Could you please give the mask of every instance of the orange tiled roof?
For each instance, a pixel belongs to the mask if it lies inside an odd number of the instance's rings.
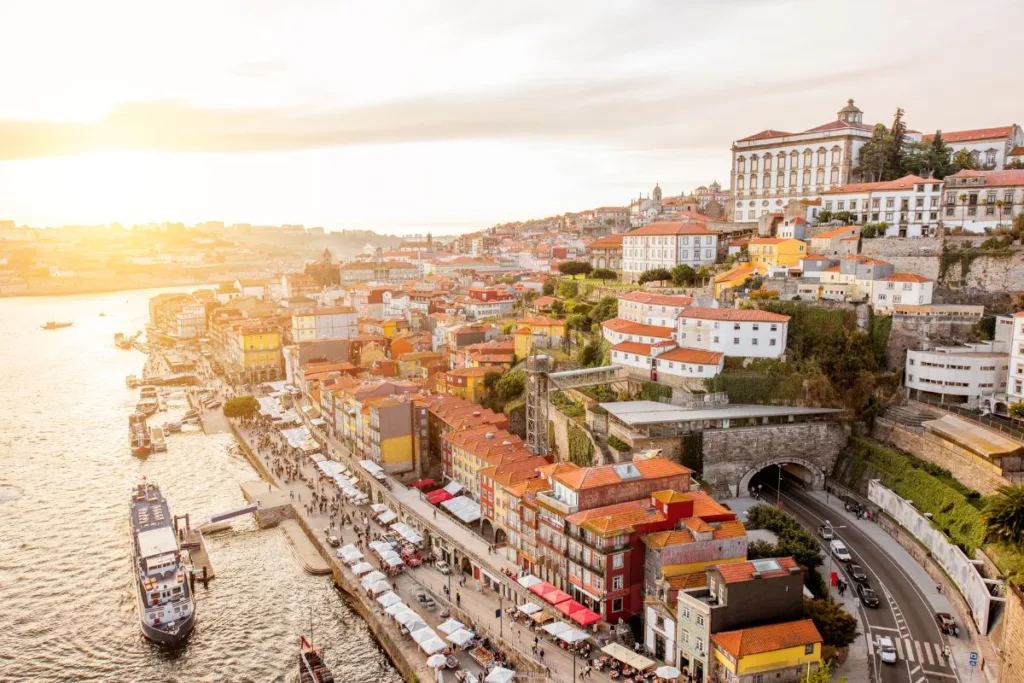
[[[721,362],[723,355],[722,353],[690,348],[679,347],[662,353],[657,356],[659,360],[663,359],[669,361],[687,363],[691,363],[701,365],[717,365]]]
[[[888,181],[860,183],[849,184],[833,190],[827,190],[821,194],[843,194],[861,192],[897,190],[906,190],[911,189],[918,184],[934,184],[943,182],[934,178],[924,178],[914,175],[908,175],[901,178]]]
[[[550,326],[565,326],[565,321],[553,318],[542,316],[528,316],[518,320],[516,324],[523,325]]]
[[[963,170],[946,177],[956,179],[972,177],[982,178],[986,179],[988,186],[1004,186],[1011,185],[1015,186],[1024,185],[1024,170],[1018,169],[1009,169],[1011,170],[993,171],[983,171]]]
[[[589,246],[590,249],[598,249],[621,248],[623,241],[623,234],[618,234],[606,236],[592,242]]]
[[[645,500],[638,500],[582,511],[566,517],[566,521],[570,524],[582,527],[603,535],[608,535],[634,531],[636,525],[666,521],[667,518],[660,511],[653,507]]]
[[[738,266],[727,271],[715,277],[714,282],[724,282],[733,280],[739,278],[745,278],[758,272],[756,267],[752,266]]]
[[[855,230],[859,234],[860,226],[846,226],[838,228],[825,232],[821,233],[810,238],[811,239],[831,239],[837,237],[843,236],[851,230]]]
[[[754,580],[753,574],[758,571],[752,561],[741,562],[718,565],[715,568],[726,583],[736,583],[745,581]],[[776,578],[790,575],[790,569],[799,566],[792,557],[775,558],[779,566],[779,570],[760,571],[760,578]]]
[[[948,143],[978,141],[991,139],[1006,138],[1012,133],[1013,127],[1011,126],[976,129],[972,129],[961,131],[942,132],[942,137],[944,141]],[[923,142],[928,142],[934,139],[935,134],[927,134],[922,137]]]
[[[757,654],[772,652],[790,648],[824,642],[810,618],[797,621],[775,624],[713,634],[712,642],[735,659]]]
[[[746,536],[747,532],[742,522],[738,520],[731,520],[718,523],[718,527],[714,530],[713,537],[716,540],[722,540],[732,538],[738,538]]]
[[[691,543],[695,540],[693,534],[687,529],[675,529],[648,534],[643,537],[643,541],[647,547],[658,549]]]
[[[482,377],[489,373],[500,373],[502,369],[493,367],[467,367],[450,370],[445,373],[449,376],[458,377]]]
[[[735,309],[692,307],[682,312],[681,317],[686,318],[726,321],[751,322],[789,322],[789,316],[756,309]]]
[[[656,294],[638,290],[618,296],[619,300],[623,300],[640,303],[679,307],[685,307],[691,305],[693,301],[693,297],[684,296]]]
[[[917,274],[906,272],[897,272],[881,278],[882,281],[897,282],[924,283],[931,282],[931,280]]]
[[[555,480],[572,489],[579,490],[617,484],[623,480],[616,469],[617,465],[604,465],[586,468],[579,468],[554,475]],[[662,458],[651,458],[642,460],[636,460],[632,462],[643,479],[652,479],[692,473],[690,469],[678,464]]]
[[[663,338],[671,338],[673,335],[673,328],[667,327],[648,325],[631,321],[621,318],[615,318],[603,322],[602,326],[607,329],[624,334]]]
[[[705,571],[682,574],[671,576],[664,576],[672,590],[683,590],[699,588],[705,588],[707,585],[707,575]]]
[[[611,351],[618,351],[646,356],[650,356],[652,344],[643,343],[626,341],[613,345]]]
[[[715,234],[702,225],[686,222],[655,222],[625,234],[625,236],[631,237],[638,236],[660,236],[683,235],[711,235]],[[702,219],[707,220],[703,215]]]

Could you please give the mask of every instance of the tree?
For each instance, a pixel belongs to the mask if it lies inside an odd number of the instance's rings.
[[[618,300],[616,297],[606,296],[596,303],[590,312],[591,320],[596,323],[601,323],[607,320],[617,317]]]
[[[839,648],[849,646],[859,635],[856,619],[851,615],[841,608],[840,604],[824,599],[808,599],[803,599],[804,617],[812,620],[823,640],[824,645]]]
[[[523,299],[526,304],[530,304],[540,295],[534,290],[529,290],[524,294]]]
[[[494,396],[501,400],[506,401],[513,399],[521,395],[524,389],[526,376],[524,371],[516,369],[502,374],[498,380],[494,383]]]
[[[887,164],[890,158],[889,149],[891,142],[888,129],[882,124],[876,124],[872,134],[872,138],[861,147],[858,158],[857,174],[869,181],[877,182],[885,179]]]
[[[677,286],[683,286],[692,285],[695,281],[697,276],[695,270],[687,264],[678,264],[672,268],[670,272],[673,283]]]
[[[542,287],[542,291],[543,295],[549,296],[554,294],[556,280],[552,279],[548,279],[543,283]]]
[[[877,228],[875,224],[867,224],[861,227],[861,237],[867,239],[873,238],[877,236],[878,232]]]
[[[963,170],[977,170],[977,165],[974,157],[970,151],[966,148],[962,148],[954,154],[952,158],[952,169],[954,173]]]
[[[259,409],[259,404],[256,398],[250,395],[239,396],[228,399],[223,405],[223,413],[226,417],[233,418],[249,418],[256,414]]]
[[[748,560],[754,560],[772,558],[780,557],[779,551],[777,546],[768,541],[759,539],[752,541],[748,544],[747,557]]]
[[[582,331],[586,331],[590,329],[590,319],[586,314],[574,313],[569,315],[566,319],[569,328],[575,330]]]
[[[886,180],[902,177],[904,173],[904,159],[906,155],[905,140],[907,129],[906,125],[903,121],[904,109],[897,108],[892,125],[889,131],[890,142],[886,151],[888,156],[886,167],[891,176]]]
[[[580,347],[578,354],[578,362],[583,367],[596,367],[601,364],[602,356],[601,339],[595,339]]]
[[[925,143],[913,143],[908,146],[908,151],[904,161],[904,170],[908,173],[923,177],[933,177],[937,179],[941,179],[953,172],[951,159],[953,151],[945,142],[940,131],[937,131],[930,141]]]
[[[502,373],[497,371],[487,371],[484,376],[484,384],[485,388],[489,391],[493,390],[496,383],[500,378]]]
[[[560,280],[556,288],[557,296],[564,299],[568,299],[576,297],[579,292],[579,288],[576,282],[569,280]]]
[[[590,276],[595,279],[604,280],[616,280],[618,276],[613,270],[606,268],[597,268],[590,273]]]
[[[581,274],[585,275],[590,273],[593,269],[590,263],[585,261],[566,261],[558,265],[559,272],[566,275],[574,276]]]
[[[672,280],[672,275],[666,268],[656,268],[643,271],[638,279],[638,284],[642,285],[651,282],[663,282]]]
[[[817,218],[819,223],[828,223],[832,218],[832,212],[826,209],[819,212]]]
[[[832,678],[832,671],[834,667],[833,661],[827,660],[819,663],[819,666],[815,668],[808,668],[801,676],[800,683],[846,683],[847,679],[844,675],[836,679]]]
[[[1024,169],[1024,159],[1016,158],[1009,162],[1004,165],[1004,169],[1009,170],[1019,170]]]
[[[851,219],[851,214],[847,211],[839,211],[834,214],[834,219],[843,223],[846,224],[850,223]]]
[[[986,522],[986,529],[989,536],[1015,546],[1019,544],[1024,537],[1024,485],[1007,485],[999,488],[997,495],[990,499],[984,510]]]
[[[1024,419],[1024,402],[1017,402],[1009,405],[1009,416],[1019,419]]]

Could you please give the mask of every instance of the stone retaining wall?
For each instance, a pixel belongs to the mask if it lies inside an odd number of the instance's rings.
[[[877,418],[871,436],[879,441],[950,471],[954,478],[966,486],[979,492],[984,495],[992,495],[1002,486],[1011,483],[1002,477],[998,467],[969,451],[926,431],[918,432],[899,425],[883,418]]]

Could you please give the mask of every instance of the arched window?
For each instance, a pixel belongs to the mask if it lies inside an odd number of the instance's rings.
[[[806,149],[803,154],[803,163],[804,167],[811,167],[813,159],[813,154],[810,149]]]
[[[738,190],[743,190],[744,188],[744,176],[740,175],[737,176],[736,185]]]
[[[752,155],[750,162],[750,170],[752,173],[758,170],[758,155]]]
[[[816,184],[820,186],[824,184],[825,178],[825,172],[823,168],[818,168],[816,176]]]
[[[769,189],[771,186],[771,178],[770,174],[766,172],[763,177],[763,183],[762,185],[764,189]]]
[[[831,151],[831,163],[834,165],[838,165],[840,162],[841,152],[841,148],[838,146],[834,146]]]
[[[808,168],[803,171],[803,186],[806,187],[810,186],[811,178],[811,172]]]
[[[785,173],[780,170],[777,175],[777,179],[776,183],[778,188],[785,187]]]
[[[780,151],[777,158],[777,170],[784,170],[786,161],[786,155]]]
[[[835,167],[831,169],[830,179],[830,183],[834,185],[839,183],[839,169]]]
[[[820,166],[824,166],[826,162],[826,151],[824,147],[818,149],[817,160],[818,158],[817,165]]]
[[[772,159],[771,155],[767,154],[764,157],[764,171],[771,171]]]
[[[737,173],[745,173],[745,158],[741,156],[736,159],[736,167]]]
[[[790,167],[794,169],[799,167],[799,154],[795,150],[790,153]]]
[[[796,170],[790,170],[790,178],[789,183],[791,187],[797,187],[797,178],[798,178]]]
[[[750,189],[754,191],[757,187],[757,176],[752,174],[750,180]]]

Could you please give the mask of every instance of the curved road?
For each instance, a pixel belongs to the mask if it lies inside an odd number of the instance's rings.
[[[831,557],[827,542],[817,536],[817,528],[829,520],[833,525],[836,537],[844,542],[855,562],[864,568],[869,584],[879,596],[881,603],[878,608],[868,608],[861,604],[862,620],[867,629],[869,655],[885,683],[953,683],[958,679],[955,670],[940,656],[946,641],[935,622],[934,611],[924,592],[937,590],[933,584],[919,585],[903,566],[859,527],[871,522],[858,521],[810,496],[801,488],[788,483],[783,479],[781,497],[785,509],[820,539],[826,558],[821,571],[835,570],[846,579],[850,590],[856,590],[856,584],[849,576],[845,564]],[[875,645],[880,636],[890,636],[898,649],[898,662],[893,665],[880,663]],[[763,486],[769,500],[776,496],[776,477],[770,476]]]

